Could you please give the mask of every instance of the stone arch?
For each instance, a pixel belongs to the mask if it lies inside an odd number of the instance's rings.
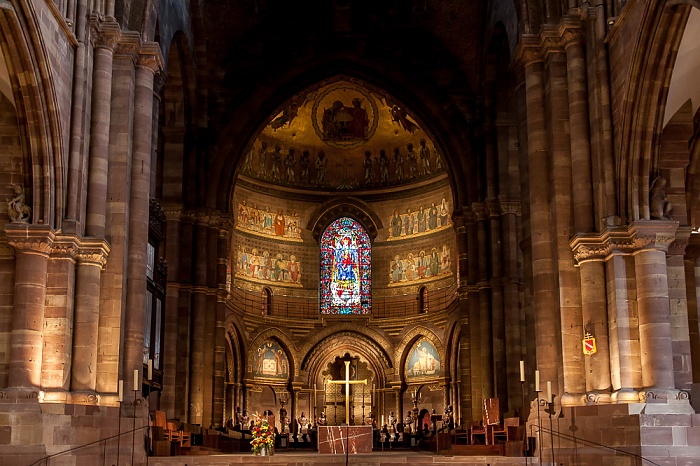
[[[385,386],[389,375],[388,372],[391,362],[382,347],[378,345],[376,341],[357,331],[341,331],[326,337],[318,342],[303,358],[301,366],[302,373],[308,374],[309,380],[314,380],[323,369],[322,363],[326,360],[337,357],[342,358],[345,353],[354,352],[364,357],[373,368],[379,382],[380,386]]]
[[[31,223],[41,223],[58,229],[64,216],[65,203],[66,165],[63,156],[63,141],[58,102],[48,54],[42,42],[42,34],[31,2],[12,1],[0,5],[0,43],[7,65],[20,125],[20,138],[25,161],[24,184],[27,202],[32,208]]]
[[[351,217],[359,222],[366,230],[372,240],[376,238],[378,231],[383,228],[383,224],[377,214],[363,201],[359,199],[348,197],[343,198],[334,198],[321,205],[311,216],[306,228],[311,231],[314,239],[318,242],[325,228],[333,221],[343,216]]]
[[[446,53],[439,44],[424,48],[435,54],[429,58],[423,55],[419,60],[431,79],[415,76],[416,82],[407,79],[399,71],[401,67],[388,41],[377,43],[377,54],[384,54],[381,60],[368,60],[357,50],[319,56],[317,47],[312,43],[299,43],[299,56],[306,56],[304,62],[289,64],[290,69],[280,69],[287,64],[279,64],[275,72],[260,76],[250,70],[245,73],[229,70],[228,75],[235,76],[237,88],[246,88],[246,95],[230,95],[231,100],[249,119],[232,121],[223,127],[216,145],[220,152],[213,154],[212,169],[221,175],[211,186],[207,204],[223,209],[228,205],[233,190],[237,167],[246,145],[260,130],[266,119],[291,96],[320,81],[340,76],[359,80],[371,87],[389,90],[396,98],[410,106],[417,121],[431,136],[446,160],[456,205],[468,205],[475,197],[473,183],[457,180],[471,180],[475,175],[471,167],[474,147],[472,123],[477,120],[475,98],[464,77],[456,77],[454,70],[434,69],[436,55],[442,56]],[[261,56],[238,56],[231,63],[247,63],[254,59],[258,64]],[[449,90],[441,87],[448,80],[454,85]],[[242,85],[239,79],[245,79],[252,87]],[[259,55],[264,45],[256,45]],[[261,62],[260,71],[266,69],[266,65]],[[251,53],[240,50],[241,55]],[[448,63],[453,59],[445,57]],[[443,71],[445,75],[436,76]]]
[[[381,350],[377,351],[386,362],[387,369],[392,368],[395,364],[388,349],[393,347],[392,343],[381,333],[373,329],[366,327],[363,321],[357,323],[351,322],[344,322],[329,326],[312,335],[300,349],[299,351],[301,362],[299,369],[304,370],[303,368],[307,366],[310,353],[322,341],[336,334],[345,333],[356,333],[376,345]]]
[[[439,355],[442,362],[446,361],[445,347],[439,337],[431,330],[421,325],[417,325],[404,335],[400,342],[396,347],[393,359],[397,362],[395,368],[395,373],[403,381],[405,381],[405,365],[408,354],[413,344],[423,337],[429,340],[435,347]]]
[[[273,327],[266,330],[257,335],[252,341],[248,348],[246,355],[246,363],[244,371],[244,378],[252,367],[253,353],[250,349],[258,347],[268,340],[274,340],[278,342],[284,351],[289,361],[290,372],[289,376],[289,380],[293,380],[299,373],[299,362],[298,351],[293,343],[282,329]]]
[[[619,143],[618,190],[619,214],[630,221],[650,218],[649,193],[651,179],[657,168],[665,104],[673,66],[691,7],[687,2],[667,2],[654,0],[647,5],[627,76],[639,77],[627,81],[628,85],[624,100],[627,103],[622,111]],[[611,41],[616,41],[614,28],[609,35]]]
[[[459,321],[454,321],[448,326],[448,330],[446,333],[447,337],[445,347],[446,349],[444,362],[444,366],[447,372],[446,377],[453,379],[457,379],[458,369],[458,360],[460,329]]]
[[[237,324],[233,322],[227,322],[226,339],[230,347],[232,359],[234,365],[233,370],[234,381],[240,383],[243,379],[245,375],[245,370],[247,358],[247,349],[242,335]]]

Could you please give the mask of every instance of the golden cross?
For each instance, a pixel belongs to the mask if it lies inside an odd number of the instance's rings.
[[[345,422],[349,427],[349,400],[350,384],[368,384],[366,379],[361,380],[357,380],[351,381],[350,378],[350,368],[349,370],[350,361],[345,361],[346,376],[344,380],[329,380],[327,384],[345,384],[346,388],[345,400],[346,414],[346,418]]]

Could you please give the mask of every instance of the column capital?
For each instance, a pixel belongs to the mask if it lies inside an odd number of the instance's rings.
[[[500,208],[503,215],[512,214],[518,216],[522,216],[522,207],[520,201],[516,201],[500,200]]]
[[[656,249],[668,252],[669,247],[675,240],[679,222],[675,221],[653,220],[637,220],[630,225],[629,231],[633,235],[635,242],[635,249],[644,250]]]
[[[160,74],[163,69],[164,65],[163,59],[159,45],[155,42],[142,42],[137,59],[137,65],[152,71],[156,75]]]
[[[8,223],[4,227],[8,240],[8,244],[14,247],[15,251],[38,254],[48,257],[51,252],[55,237],[55,231],[49,225],[37,224],[30,224]]]
[[[111,17],[105,17],[97,13],[91,13],[89,16],[89,23],[91,32],[90,37],[91,42],[94,48],[102,48],[114,53],[121,36],[121,28],[115,19]]]
[[[538,35],[528,34],[523,34],[519,42],[515,52],[513,63],[515,67],[524,68],[534,63],[541,62],[544,60],[544,55]]]
[[[76,255],[79,264],[94,265],[99,266],[101,270],[105,267],[111,248],[109,244],[106,240],[95,238],[82,238],[79,243]]]
[[[475,216],[476,222],[480,222],[488,219],[487,207],[486,204],[479,202],[472,202],[471,209]]]

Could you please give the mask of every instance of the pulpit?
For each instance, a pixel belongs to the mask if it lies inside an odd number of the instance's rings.
[[[318,450],[319,454],[359,454],[364,454],[371,453],[373,440],[372,436],[373,432],[372,426],[364,425],[356,426],[318,426]]]

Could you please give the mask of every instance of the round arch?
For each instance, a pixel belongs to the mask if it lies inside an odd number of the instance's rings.
[[[284,331],[278,328],[272,327],[258,334],[252,341],[248,348],[250,349],[258,347],[268,340],[274,340],[279,343],[286,355],[289,361],[290,372],[288,381],[293,380],[296,375],[299,374],[299,359],[297,356],[298,352],[294,344]],[[246,353],[246,362],[245,371],[248,372],[252,367],[253,359],[254,355],[252,350]]]
[[[421,338],[426,338],[435,346],[441,361],[446,362],[446,357],[444,344],[438,336],[431,330],[421,325],[417,325],[404,335],[400,342],[395,349],[394,359],[397,363],[395,367],[396,375],[400,377],[402,381],[405,381],[405,373],[404,368],[409,355],[408,353],[414,344]]]
[[[360,80],[373,88],[390,90],[392,95],[411,108],[416,119],[429,133],[447,161],[448,173],[454,193],[455,205],[467,205],[476,198],[473,183],[463,182],[477,175],[472,170],[473,137],[472,123],[477,119],[475,99],[464,76],[457,76],[453,70],[434,69],[435,56],[447,56],[441,46],[425,47],[435,55],[417,57],[418,65],[426,73],[406,75],[389,43],[372,43],[382,60],[367,60],[359,50],[344,50],[320,56],[314,43],[299,44],[304,61],[262,76],[248,70],[246,95],[233,94],[230,103],[236,107],[236,118],[223,126],[216,144],[218,152],[212,155],[212,172],[221,174],[209,191],[206,205],[223,209],[228,207],[241,155],[249,141],[259,132],[271,114],[292,96],[319,82],[339,76]],[[241,74],[231,70],[230,75]],[[243,56],[238,61],[246,62]],[[267,69],[261,64],[261,70]]]

